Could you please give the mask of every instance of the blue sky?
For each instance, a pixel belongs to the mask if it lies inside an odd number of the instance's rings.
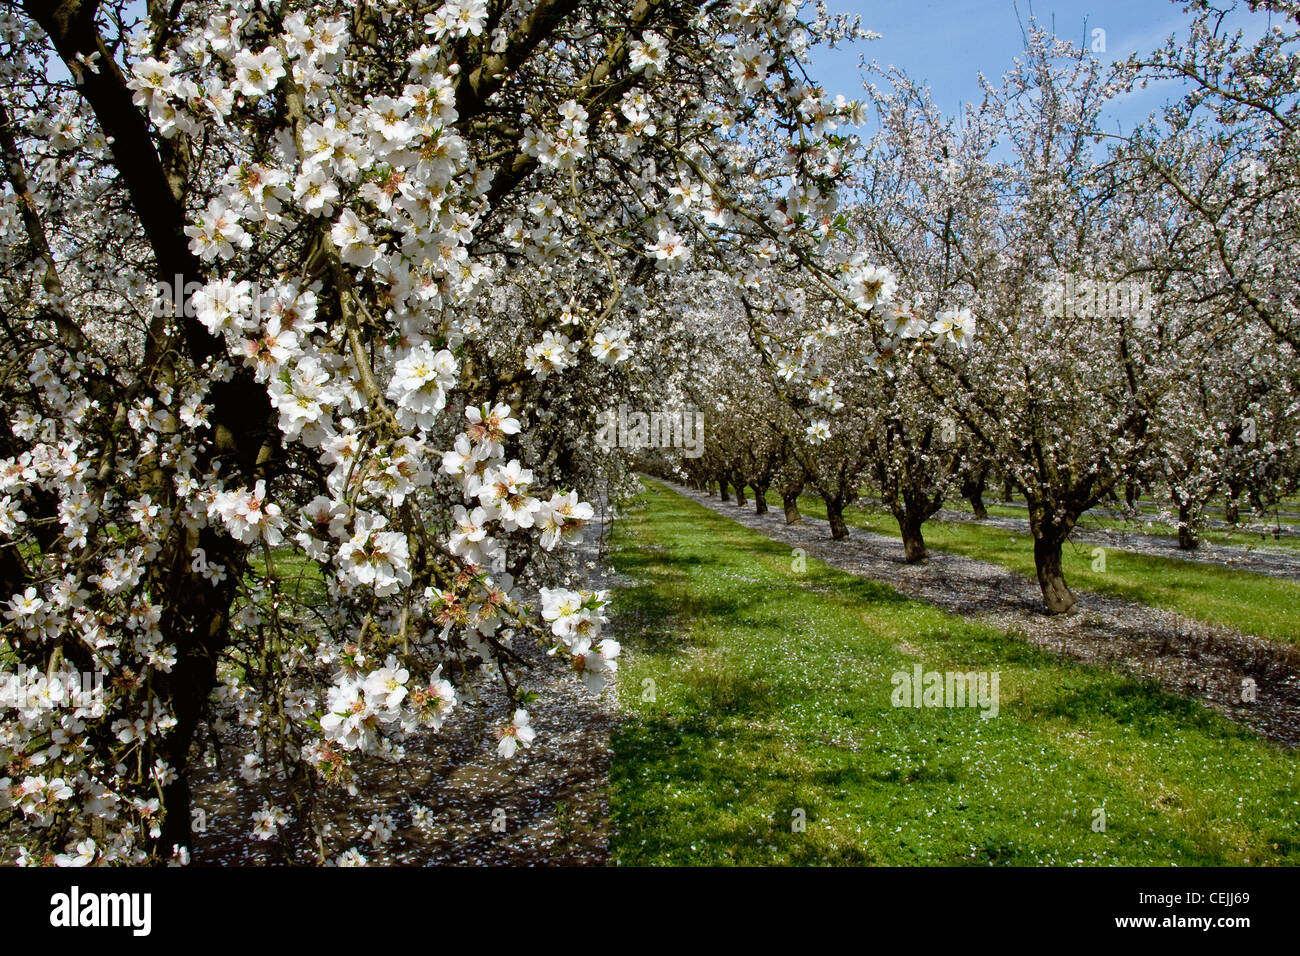
[[[964,103],[981,98],[977,78],[980,72],[996,83],[1023,47],[1020,21],[1027,21],[1031,12],[1059,36],[1077,43],[1091,43],[1094,29],[1104,30],[1106,51],[1097,55],[1107,61],[1125,58],[1134,51],[1146,52],[1161,44],[1172,32],[1183,36],[1189,19],[1180,3],[1161,0],[882,0],[826,0],[832,12],[859,14],[865,27],[883,35],[881,39],[816,53],[812,73],[831,94],[840,93],[850,98],[861,97],[861,82],[857,64],[861,56],[901,67],[915,79],[928,82],[937,105],[951,115]],[[1178,90],[1167,85],[1153,86],[1113,104],[1108,115],[1112,125],[1128,130]],[[1258,36],[1265,18],[1242,9],[1228,21],[1246,30],[1247,36]]]

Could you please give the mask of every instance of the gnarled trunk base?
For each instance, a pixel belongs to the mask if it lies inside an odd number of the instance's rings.
[[[833,540],[843,540],[848,537],[849,531],[843,517],[843,508],[842,504],[831,502],[826,502],[827,514]]]
[[[1038,536],[1035,540],[1034,551],[1037,577],[1048,612],[1054,614],[1065,613],[1073,609],[1079,602],[1067,586],[1063,573],[1061,562],[1063,536],[1053,535]]]
[[[922,531],[922,523],[905,517],[898,518],[904,551],[905,563],[910,564],[918,564],[927,560],[928,554]]]
[[[977,481],[968,481],[963,483],[962,494],[971,505],[976,520],[983,521],[989,516],[982,497],[985,487],[985,482],[982,478]]]
[[[799,490],[792,491],[782,490],[782,501],[786,524],[802,524],[803,520],[798,505]]]

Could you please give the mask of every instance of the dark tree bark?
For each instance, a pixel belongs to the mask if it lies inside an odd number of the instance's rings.
[[[989,516],[982,497],[986,486],[986,476],[982,473],[975,477],[969,477],[963,483],[961,491],[963,496],[971,504],[976,520],[983,521]]]
[[[895,514],[899,527],[904,549],[905,561],[909,564],[916,564],[925,561],[928,556],[922,530],[922,522],[901,512]]]
[[[1179,548],[1183,550],[1194,550],[1199,547],[1200,540],[1193,523],[1193,517],[1191,505],[1183,503],[1179,507],[1179,517],[1178,538]]]
[[[803,489],[803,482],[795,484],[789,484],[782,487],[781,494],[786,524],[803,524],[803,519],[798,506],[798,499]]]
[[[848,537],[849,531],[843,517],[844,502],[840,499],[824,498],[829,523],[833,540],[843,540]]]
[[[1140,488],[1135,482],[1127,482],[1125,488],[1125,502],[1130,511],[1134,511],[1138,508],[1140,496]]]
[[[1062,546],[1067,534],[1055,525],[1047,525],[1037,529],[1034,545],[1034,554],[1037,577],[1048,612],[1054,614],[1069,612],[1077,603],[1077,599],[1067,586],[1062,569]]]
[[[736,505],[739,507],[744,507],[746,503],[745,488],[745,483],[743,478],[734,481],[736,492]]]
[[[720,500],[723,502],[730,502],[731,499],[729,490],[728,479],[724,476],[720,474],[717,480],[720,494]]]
[[[753,488],[756,514],[763,515],[768,513],[768,506],[767,499],[768,487],[765,483],[764,485],[754,485]]]

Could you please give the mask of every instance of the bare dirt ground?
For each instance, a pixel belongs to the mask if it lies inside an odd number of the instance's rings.
[[[1200,622],[1164,610],[1088,592],[1077,592],[1081,606],[1074,614],[1051,616],[1043,612],[1037,581],[995,564],[932,550],[927,565],[904,564],[901,542],[854,527],[845,541],[832,541],[826,522],[805,516],[803,525],[786,525],[780,508],[758,516],[751,505],[741,508],[685,487],[668,484],[675,491],[778,542],[800,549],[833,567],[885,583],[910,596],[991,625],[1064,656],[1150,679],[1172,692],[1197,699],[1262,736],[1289,747],[1300,745],[1300,648]],[[1243,681],[1254,681],[1255,701],[1243,700]]]
[[[1169,536],[1106,528],[1076,528],[1069,539],[1077,545],[1095,546],[1155,556],[1224,566],[1276,577],[1300,579],[1300,550],[1290,548],[1262,547],[1249,544],[1223,545],[1202,541],[1196,550],[1189,551],[1178,548],[1176,539]],[[935,517],[940,520],[970,522],[1025,534],[1030,534],[1028,519],[993,516],[977,521],[972,513],[943,508]]]
[[[496,719],[512,711],[499,682],[485,683],[479,690],[484,710],[467,703],[457,709],[441,730],[407,740],[404,757],[391,763],[372,759],[358,776],[355,798],[340,790],[328,797],[329,817],[342,847],[356,846],[370,865],[428,866],[433,865],[603,865],[607,859],[609,737],[615,718],[613,686],[595,698],[560,661],[519,640],[515,647],[532,665],[527,687],[538,692],[542,702],[528,709],[538,739],[508,762],[497,756],[492,726],[482,723],[484,712]],[[192,858],[197,865],[253,865],[283,862],[276,841],[258,841],[251,836],[251,815],[261,807],[263,795],[258,785],[247,784],[237,772],[252,743],[247,732],[223,738],[221,766],[205,767],[197,776],[193,798],[206,831],[196,834]],[[609,587],[611,582],[598,550],[599,526],[594,526],[580,553],[588,568],[588,587]],[[374,816],[390,815],[393,835],[384,843],[367,831]],[[432,817],[423,827],[412,824],[411,809],[417,804],[429,808]],[[279,806],[293,807],[292,794],[273,793]]]

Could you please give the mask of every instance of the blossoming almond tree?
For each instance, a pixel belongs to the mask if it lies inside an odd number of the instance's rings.
[[[828,99],[803,71],[809,45],[860,30],[778,0],[693,5],[649,0],[452,0],[446,3],[219,0],[133,5],[82,0],[29,0],[0,12],[0,147],[5,153],[2,399],[8,412],[0,429],[0,594],[5,604],[0,661],[27,679],[100,671],[108,680],[67,696],[0,700],[0,815],[22,861],[138,862],[188,857],[191,765],[197,734],[237,721],[257,736],[246,777],[298,782],[303,804],[259,810],[256,835],[280,834],[325,860],[335,851],[310,798],[320,783],[347,787],[361,757],[398,758],[405,735],[436,731],[481,678],[502,681],[514,704],[496,719],[502,758],[536,742],[514,640],[542,640],[596,689],[615,671],[619,646],[602,634],[604,596],[583,590],[562,553],[594,515],[591,499],[611,477],[587,441],[594,410],[634,381],[637,343],[685,322],[673,286],[686,267],[710,268],[735,287],[774,261],[809,273],[853,309],[861,267],[821,262],[848,157],[835,129],[856,106]],[[322,600],[306,601],[285,568],[305,559]]]
[[[1299,250],[1294,240],[1300,208],[1300,173],[1295,162],[1300,123],[1300,8],[1293,0],[1251,0],[1246,6],[1252,15],[1250,30],[1236,29],[1219,4],[1196,0],[1187,6],[1192,17],[1189,27],[1150,54],[1135,54],[1121,65],[1116,79],[1127,91],[1154,81],[1176,81],[1185,93],[1165,110],[1122,140],[1121,160],[1140,172],[1147,189],[1165,192],[1186,212],[1192,225],[1180,239],[1180,246],[1211,282],[1207,293],[1224,310],[1241,311],[1291,349],[1300,349],[1300,314],[1293,290]]]
[[[1152,419],[1168,379],[1161,372],[1161,356],[1150,348],[1151,332],[1123,311],[1080,309],[1054,314],[1045,297],[1050,284],[1076,276],[1124,276],[1134,257],[1115,233],[1121,188],[1106,176],[1092,144],[1100,110],[1110,92],[1100,63],[1031,22],[1027,50],[998,87],[987,83],[985,98],[965,129],[972,135],[1004,141],[1011,158],[992,167],[988,205],[992,232],[974,215],[963,215],[947,227],[969,232],[959,245],[961,282],[970,284],[981,317],[979,349],[936,354],[937,372],[929,381],[934,395],[993,458],[1025,496],[1033,539],[1037,578],[1049,613],[1067,612],[1078,603],[1061,570],[1061,549],[1082,514],[1102,501],[1119,483],[1149,467]]]
[[[1243,501],[1262,512],[1287,486],[1285,462],[1295,456],[1294,429],[1282,424],[1292,412],[1288,382],[1300,341],[1295,284],[1297,246],[1293,239],[1300,207],[1300,175],[1295,162],[1300,105],[1300,22],[1293,1],[1248,3],[1253,20],[1247,30],[1232,29],[1219,6],[1200,0],[1190,5],[1191,23],[1152,53],[1137,54],[1119,66],[1116,79],[1126,90],[1153,81],[1177,80],[1181,96],[1129,135],[1115,138],[1114,158],[1152,203],[1163,204],[1161,221],[1179,224],[1166,230],[1163,270],[1187,290],[1181,298],[1202,321],[1190,330],[1200,346],[1185,380],[1205,383],[1207,394],[1185,394],[1171,432],[1181,431],[1188,441],[1168,440],[1162,462],[1178,512],[1180,543],[1194,547],[1205,501],[1220,488],[1225,492],[1229,524],[1236,524]]]

